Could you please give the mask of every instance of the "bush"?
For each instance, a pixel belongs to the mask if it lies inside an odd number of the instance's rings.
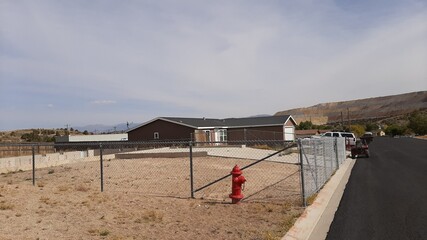
[[[374,123],[367,123],[365,126],[366,131],[370,132],[378,130],[378,125]]]
[[[416,134],[420,135],[424,135],[427,134],[427,113],[415,112],[409,117],[409,123],[408,127]]]
[[[361,125],[351,125],[351,127],[350,131],[354,133],[355,133],[355,135],[359,137],[363,135],[365,132],[365,127]]]
[[[389,126],[385,129],[385,132],[386,134],[394,137],[395,136],[400,135],[404,135],[406,131],[407,133],[407,128],[408,127],[404,126],[394,124]]]

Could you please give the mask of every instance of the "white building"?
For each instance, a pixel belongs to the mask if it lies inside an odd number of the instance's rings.
[[[110,134],[90,135],[72,135],[55,137],[55,142],[60,143],[84,142],[99,142],[120,141],[126,141],[128,140],[128,136],[127,132],[122,134]]]

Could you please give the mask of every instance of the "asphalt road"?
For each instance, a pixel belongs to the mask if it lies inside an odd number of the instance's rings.
[[[371,158],[359,158],[354,166],[343,196],[327,237],[328,240],[359,240],[380,239],[389,240],[420,239],[427,240],[427,140],[422,140],[410,138],[375,138],[369,147]]]

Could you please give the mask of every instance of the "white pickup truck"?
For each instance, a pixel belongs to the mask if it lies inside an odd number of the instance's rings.
[[[327,132],[323,134],[322,133],[322,137],[345,137],[346,145],[348,147],[354,146],[356,143],[356,138],[354,134],[350,132]]]

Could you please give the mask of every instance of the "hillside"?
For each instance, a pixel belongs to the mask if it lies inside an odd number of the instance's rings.
[[[53,142],[56,136],[61,136],[70,134],[73,135],[79,135],[86,134],[75,130],[71,130],[69,131],[65,129],[20,129],[22,130],[4,131],[0,131],[0,143],[8,143],[31,142]]]
[[[404,94],[371,98],[340,102],[324,103],[304,108],[299,108],[283,111],[279,111],[274,115],[292,115],[298,123],[302,121],[311,121],[315,124],[319,125],[323,124],[340,122],[342,115],[344,121],[347,121],[349,117],[351,121],[372,120],[379,120],[388,118],[401,116],[417,110],[427,110],[427,91],[421,91]]]

